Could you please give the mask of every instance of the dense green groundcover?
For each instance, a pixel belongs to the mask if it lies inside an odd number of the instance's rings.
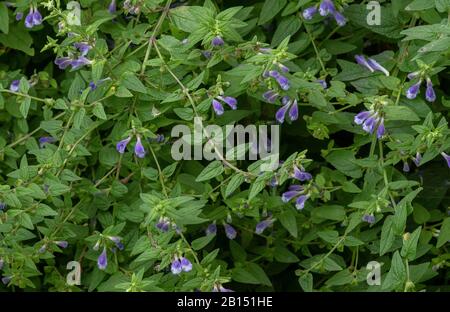
[[[398,0],[373,2],[345,0],[125,0],[78,0],[21,0],[0,2],[0,263],[1,291],[386,291],[449,291],[450,242],[450,149],[449,112],[450,0]],[[231,160],[216,150],[219,160],[175,160],[171,151],[178,138],[171,134],[174,126],[194,127],[194,117],[202,117],[202,125],[280,125],[280,166],[275,170],[261,170],[262,160]],[[236,149],[253,148],[253,142]]]

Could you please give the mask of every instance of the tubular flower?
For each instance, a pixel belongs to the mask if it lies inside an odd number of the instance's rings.
[[[137,139],[134,151],[135,155],[140,158],[144,158],[146,154],[146,152],[144,146],[142,144],[140,136],[137,136]]]
[[[286,114],[289,110],[288,116],[290,121],[294,121],[298,119],[298,104],[296,99],[292,100],[287,96],[283,97],[282,102],[283,106],[277,110],[275,117],[276,119],[279,123],[283,123],[285,119]]]
[[[237,108],[237,101],[234,97],[226,96],[217,96],[216,98],[212,99],[212,105],[213,109],[217,115],[221,116],[224,112],[224,108],[221,102],[219,101],[221,101],[228,105],[232,110],[236,110]]]
[[[358,125],[362,125],[363,130],[371,134],[377,129],[376,134],[377,134],[377,138],[381,138],[385,133],[384,120],[384,118],[379,115],[379,113],[372,110],[368,111],[365,111],[361,112],[354,117],[354,122]]]
[[[107,255],[106,248],[105,246],[102,252],[99,256],[97,260],[97,265],[100,270],[105,270],[107,266],[108,262],[107,261]]]
[[[309,195],[308,194],[304,194],[304,188],[300,185],[293,185],[289,186],[288,191],[283,193],[282,196],[282,201],[286,203],[290,201],[291,199],[296,198],[297,198],[295,204],[295,205],[298,210],[302,210],[304,207],[305,203],[309,197]]]
[[[231,224],[226,223],[224,225],[225,232],[228,239],[232,240],[236,238],[237,234],[236,230],[230,225]]]
[[[314,17],[313,16],[317,14],[317,12],[322,16],[327,16],[332,15],[339,26],[345,26],[347,21],[345,17],[342,13],[337,10],[332,0],[322,0],[319,6],[315,5],[307,8],[302,12],[302,15],[305,20],[310,20]]]
[[[222,37],[221,36],[217,36],[212,39],[211,44],[216,47],[219,46],[223,46],[225,42],[224,41]]]
[[[370,71],[372,72],[376,71],[380,71],[384,73],[387,77],[388,76],[390,75],[389,71],[380,64],[375,60],[371,58],[366,59],[363,55],[355,55],[355,59],[358,64],[366,68]]]
[[[264,220],[260,222],[256,225],[255,232],[257,234],[262,234],[266,228],[270,227],[274,222],[274,220],[270,218],[265,220]]]
[[[127,146],[131,139],[131,136],[129,136],[129,137],[118,142],[116,146],[116,150],[120,153],[122,154],[124,153]]]

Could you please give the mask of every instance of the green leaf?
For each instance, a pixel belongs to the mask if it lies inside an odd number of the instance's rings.
[[[252,182],[248,199],[250,200],[254,198],[257,195],[265,188],[267,181],[265,175],[261,175],[257,177],[256,180]]]
[[[378,25],[369,25],[367,22],[367,16],[369,12],[366,7],[366,4],[353,4],[345,9],[345,15],[351,22],[368,29],[373,32],[383,35],[387,37],[397,39],[401,37],[400,33],[404,26],[401,24],[399,19],[394,16],[391,8],[387,7],[381,6],[381,13],[380,11],[381,23]]]
[[[337,221],[341,221],[344,220],[346,213],[345,215],[345,210],[343,206],[335,205],[323,205],[325,206],[316,207],[311,213],[314,218],[320,218]]]
[[[284,39],[289,36],[293,36],[299,30],[301,26],[301,22],[299,18],[296,16],[292,15],[287,18],[283,19],[279,25],[278,26],[273,36],[271,44],[274,47],[279,45],[283,39]]]
[[[441,247],[450,240],[450,217],[446,217],[448,218],[445,218],[442,225],[441,226],[440,231],[437,242],[436,247],[439,248]]]
[[[96,103],[93,108],[93,114],[100,119],[106,120],[107,118],[107,117],[104,110],[102,103]]]
[[[248,284],[260,284],[271,287],[272,285],[270,280],[264,271],[258,264],[254,263],[246,263],[245,267],[240,267],[233,269],[232,274],[232,279],[238,282]]]
[[[259,17],[258,25],[261,25],[266,23],[273,19],[279,12],[283,9],[287,2],[287,0],[266,0],[264,3],[261,13]]]
[[[410,109],[410,108],[403,106],[388,106],[384,108],[384,110],[386,114],[386,119],[389,120],[396,121],[394,120],[411,121],[419,121],[420,119],[415,112]]]
[[[382,290],[397,290],[401,289],[406,282],[406,271],[405,266],[401,257],[398,251],[396,251],[393,256],[391,264],[391,268],[382,284]]]
[[[203,237],[198,238],[192,241],[191,245],[194,250],[200,250],[210,243],[215,236],[214,234],[210,234]]]
[[[320,91],[316,89],[312,89],[309,94],[308,97],[309,104],[315,107],[322,108],[326,107],[327,106],[327,102],[324,96]]]
[[[349,176],[354,178],[358,178],[362,176],[362,172],[359,166],[354,163],[355,159],[354,155],[351,151],[345,150],[337,150],[339,151],[334,151],[329,154],[325,159],[330,163],[337,169],[341,172]]]
[[[392,216],[388,216],[385,221],[382,227],[380,242],[380,251],[379,253],[381,257],[383,255],[392,247],[395,237],[392,227],[392,221],[393,217]]]
[[[312,292],[313,290],[313,275],[310,273],[306,273],[308,274],[302,274],[299,278],[298,280],[301,287],[305,292]]]
[[[407,6],[406,6],[405,10],[410,11],[421,11],[433,8],[435,7],[435,5],[434,1],[430,0],[414,0]]]
[[[227,182],[227,186],[226,188],[224,197],[226,198],[234,192],[245,180],[245,178],[243,174],[239,173],[236,173],[230,180],[228,184]]]
[[[143,84],[136,76],[134,73],[129,72],[125,72],[122,76],[122,85],[128,89],[138,92],[146,94],[147,93],[147,89]]]
[[[216,160],[212,162],[209,165],[203,169],[196,179],[196,182],[201,182],[209,180],[220,175],[224,170],[223,166],[221,161],[217,160]]]
[[[9,30],[9,21],[8,10],[6,6],[5,2],[1,2],[0,5],[0,31],[5,32],[3,33],[8,34]]]
[[[421,232],[421,227],[418,227],[412,234],[408,236],[406,240],[404,236],[403,242],[403,246],[401,250],[401,255],[403,258],[407,258],[409,261],[413,261],[415,259],[416,255],[417,245]]]
[[[31,99],[28,97],[26,97],[21,101],[19,109],[21,113],[21,115],[25,118],[27,118],[29,110],[31,103]]]
[[[296,215],[292,210],[293,209],[287,209],[284,211],[279,215],[278,214],[278,219],[282,225],[292,236],[296,238],[298,235],[298,233]]]
[[[33,40],[31,36],[25,28],[22,23],[13,23],[10,28],[8,34],[0,34],[0,43],[4,44],[7,47],[24,52],[25,53],[30,56],[34,56],[34,50],[31,46],[33,42]]]
[[[293,253],[285,247],[283,246],[279,246],[279,245],[275,247],[274,254],[275,259],[279,262],[284,263],[297,263],[299,260],[299,258]]]

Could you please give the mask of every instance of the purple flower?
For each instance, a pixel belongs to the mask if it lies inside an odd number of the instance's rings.
[[[106,268],[108,263],[107,262],[107,253],[106,248],[105,246],[102,252],[98,258],[97,263],[98,268],[101,270],[107,269]]]
[[[275,117],[276,119],[279,123],[283,123],[285,119],[286,112],[289,110],[289,114],[288,114],[290,121],[294,121],[298,119],[298,104],[296,99],[292,100],[287,96],[286,96],[282,98],[282,102],[283,106],[277,110]]]
[[[38,26],[38,25],[42,24],[42,16],[36,7],[33,14],[33,22],[34,26]]]
[[[272,90],[268,90],[263,94],[263,98],[267,101],[271,103],[274,103],[277,99],[279,96],[279,94]]]
[[[78,43],[74,43],[74,47],[79,50],[82,56],[86,56],[92,47],[91,45],[90,45],[86,42],[76,42]]]
[[[54,63],[62,70],[63,70],[68,67],[72,63],[72,59],[68,57],[59,57],[57,58],[56,58]]]
[[[302,14],[303,14],[304,19],[309,20],[311,20],[313,17],[317,12],[318,11],[315,5],[304,10]]]
[[[380,138],[385,134],[384,119],[384,118],[379,115],[378,112],[375,112],[371,110],[369,111],[365,111],[361,112],[354,117],[354,122],[359,125],[363,124],[362,125],[363,130],[367,132],[372,134],[376,128],[377,130],[377,137]]]
[[[267,228],[273,224],[274,222],[274,220],[272,219],[268,219],[260,222],[256,225],[255,232],[257,234],[262,234],[266,228]]]
[[[228,239],[232,240],[236,238],[237,234],[236,230],[230,225],[226,223],[224,225],[226,235]]]
[[[448,155],[444,152],[441,153],[441,154],[444,158],[446,161],[449,168],[450,168],[450,155]]]
[[[379,139],[385,134],[384,119],[385,118],[380,118],[378,122],[377,133],[377,138]]]
[[[334,14],[336,11],[335,7],[332,1],[330,0],[322,0],[319,7],[319,14],[322,16],[326,16],[331,13],[332,14]]]
[[[17,92],[19,91],[20,80],[13,80],[9,88],[10,91]]]
[[[182,271],[183,270],[181,261],[176,257],[175,258],[171,264],[171,272],[176,275],[180,274]]]
[[[374,72],[374,70],[369,64],[363,55],[355,55],[355,59],[358,64],[365,67],[372,72]]]
[[[233,290],[228,289],[223,287],[223,286],[219,284],[220,285],[214,285],[212,292],[233,292]]]
[[[293,177],[298,180],[304,182],[302,181],[307,181],[312,179],[312,175],[309,173],[299,169],[297,166],[294,166],[294,172]]]
[[[6,203],[2,202],[0,202],[0,211],[4,210],[7,206]]]
[[[287,203],[288,202],[293,198],[299,195],[303,192],[304,188],[300,185],[292,185],[288,187],[288,191],[283,193],[281,198],[283,202]]]
[[[344,15],[337,11],[335,11],[333,15],[337,24],[342,27],[346,25],[346,21],[347,22],[345,17],[344,16]]]
[[[259,51],[262,53],[267,54],[272,52],[272,49],[270,48],[259,48]]]
[[[205,51],[207,50],[203,51],[202,50],[202,54],[205,58],[210,59],[212,55],[212,52],[210,51]]]
[[[20,21],[23,17],[23,12],[18,12],[15,17],[16,21]]]
[[[407,76],[409,80],[411,80],[419,76],[420,73],[417,71],[415,72],[409,73]]]
[[[294,99],[294,100],[289,111],[289,117],[291,121],[294,121],[298,119],[298,104],[296,99]]]
[[[91,61],[85,57],[83,56],[78,57],[78,58],[71,61],[72,69],[77,69],[83,66],[91,64]]]
[[[289,80],[285,76],[279,75],[276,78],[277,83],[279,84],[282,89],[286,91],[289,90],[290,86],[290,84]]]
[[[371,111],[363,111],[359,113],[354,117],[354,121],[357,125],[361,125],[373,112]]]
[[[40,137],[39,140],[39,144],[40,148],[43,148],[44,147],[46,143],[52,143],[57,142],[55,141],[57,140],[52,137]]]
[[[92,81],[90,83],[89,81],[89,86],[92,92],[93,91],[96,89],[97,89],[97,85]]]
[[[302,195],[297,198],[295,206],[298,210],[302,210],[304,207],[306,201],[309,197],[309,195]]]
[[[370,57],[367,61],[368,65],[374,70],[383,72],[386,76],[388,76],[390,75],[388,70],[381,65],[375,60],[371,58]]]
[[[224,41],[221,36],[217,36],[213,38],[211,44],[212,42],[213,47],[214,45],[215,47],[224,45]]]
[[[114,242],[114,243],[119,250],[123,250],[124,248],[124,246],[122,242],[121,243],[121,238],[116,236],[111,236],[107,237],[113,242]]]
[[[159,143],[163,143],[165,139],[164,135],[162,134],[157,134],[156,142]]]
[[[167,232],[169,230],[170,224],[169,220],[166,218],[161,217],[156,225],[156,226],[159,230],[163,232]]]
[[[123,154],[125,151],[127,145],[130,141],[131,140],[131,136],[129,136],[129,137],[118,142],[116,146],[116,150],[120,153]]]
[[[63,248],[67,248],[68,246],[68,242],[66,241],[55,241],[55,244],[60,247]]]
[[[237,100],[233,97],[228,96],[222,97],[223,96],[219,96],[216,98],[226,103],[231,109],[236,110],[237,108]]]
[[[422,81],[423,80],[419,80],[416,84],[414,84],[407,90],[406,97],[409,99],[415,99],[420,92],[420,88]]]
[[[279,123],[283,123],[285,118],[286,113],[289,107],[289,105],[284,105],[279,109],[277,111],[275,117],[276,119]]]
[[[281,75],[280,74],[279,72],[275,70],[272,70],[268,72],[268,75],[273,78],[277,78]]]
[[[144,158],[146,154],[146,152],[143,145],[142,144],[140,136],[138,136],[137,139],[134,151],[136,156],[140,158]]]
[[[375,222],[375,218],[373,214],[365,214],[362,218],[363,221],[368,223],[370,224],[374,224]]]
[[[8,277],[4,276],[6,277],[2,277],[2,279],[1,279],[3,284],[6,285],[10,282],[12,278],[11,276],[6,276]]]
[[[39,248],[38,253],[45,253],[45,252],[47,248],[47,247],[45,244],[43,245]]]
[[[217,231],[217,227],[215,223],[210,223],[212,224],[208,225],[207,229],[205,231],[206,235],[216,235]]]
[[[419,166],[422,158],[421,154],[418,152],[417,151],[415,158],[413,158],[413,161],[417,167]]]
[[[34,25],[33,12],[33,8],[30,8],[30,10],[28,14],[25,19],[25,25],[26,27],[31,29],[31,27],[32,29]]]
[[[432,82],[430,78],[427,78],[426,96],[426,100],[429,102],[434,102],[436,100],[436,96],[435,91],[434,91]]]
[[[108,9],[109,13],[114,14],[116,11],[116,0],[112,0],[108,7]]]
[[[372,134],[375,128],[377,119],[376,118],[376,114],[372,115],[364,121],[362,129],[367,132]]]
[[[215,99],[212,100],[212,105],[214,110],[216,114],[220,116],[221,115],[224,113],[224,109],[221,103]]]
[[[188,272],[192,270],[192,264],[187,258],[183,257],[180,260],[182,270],[185,272]]]
[[[280,63],[277,63],[277,65],[282,72],[287,73],[290,71],[288,67]]]
[[[323,88],[323,89],[327,89],[328,87],[327,82],[325,80],[319,79],[315,81],[320,84]]]
[[[408,163],[406,162],[404,162],[403,165],[403,170],[402,168],[403,172],[408,172],[410,171],[410,167]]]

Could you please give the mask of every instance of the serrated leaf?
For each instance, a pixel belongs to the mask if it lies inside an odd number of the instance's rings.
[[[203,170],[198,176],[196,179],[196,182],[201,182],[209,180],[221,174],[224,170],[222,163],[217,160],[212,162],[206,167]]]

